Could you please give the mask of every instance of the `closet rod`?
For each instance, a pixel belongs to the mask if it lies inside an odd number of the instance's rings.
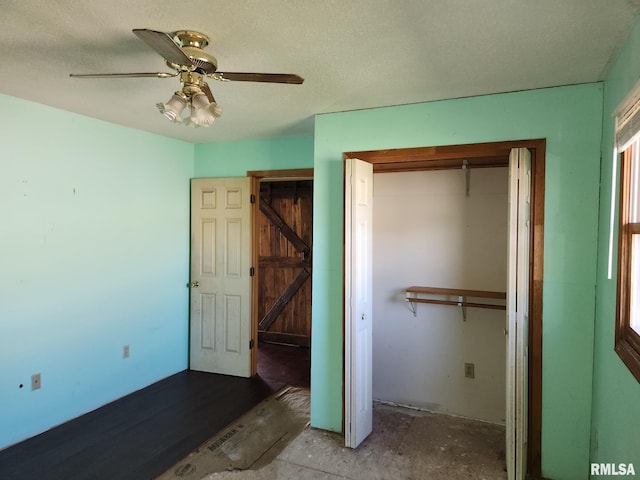
[[[426,299],[418,298],[407,298],[406,300],[410,302],[421,303],[439,304],[448,305],[468,307],[483,308],[502,310],[506,310],[506,306],[502,305],[487,304],[481,303],[477,303],[462,301],[462,302],[443,300]]]
[[[502,292],[475,290],[457,289],[433,287],[412,286],[406,289],[407,296],[406,301],[409,302],[412,313],[416,316],[417,312],[416,304],[419,303],[449,305],[462,307],[463,320],[466,320],[466,307],[491,309],[500,310],[506,310],[506,306],[501,304],[472,302],[467,301],[467,298],[485,298],[495,300],[506,300],[506,292]],[[434,295],[444,297],[449,297],[453,296],[458,297],[457,300],[420,298],[417,295]]]

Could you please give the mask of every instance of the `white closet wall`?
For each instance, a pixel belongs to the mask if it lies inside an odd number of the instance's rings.
[[[468,308],[465,322],[459,307],[418,303],[415,318],[406,301],[404,289],[413,285],[434,287],[502,291],[506,290],[508,168],[472,169],[469,198],[465,196],[465,176],[463,170],[374,174],[373,265],[374,310],[373,327],[373,394],[375,399],[504,424],[505,414],[505,310]],[[475,379],[465,378],[464,363],[475,363]]]

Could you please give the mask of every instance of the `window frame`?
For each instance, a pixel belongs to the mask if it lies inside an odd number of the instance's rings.
[[[640,142],[637,137],[620,155],[620,199],[618,237],[618,262],[617,307],[614,350],[636,379],[640,383],[640,335],[631,326],[631,266],[633,249],[632,244],[633,236],[640,234],[640,223],[630,223],[630,212],[632,189],[631,185],[632,179],[632,162],[640,160],[633,157],[640,156]]]

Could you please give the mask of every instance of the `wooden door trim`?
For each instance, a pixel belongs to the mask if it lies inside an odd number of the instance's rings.
[[[253,276],[251,280],[251,338],[254,346],[251,351],[251,375],[257,375],[258,355],[258,334],[259,310],[257,294],[259,290],[259,220],[259,205],[258,201],[260,193],[260,181],[271,180],[276,181],[281,180],[292,181],[297,179],[304,180],[313,180],[314,168],[303,168],[301,169],[265,170],[247,171],[247,176],[251,178],[251,193],[252,197],[251,214],[251,257]]]
[[[251,313],[251,338],[253,347],[251,350],[251,376],[257,375],[258,359],[258,314],[258,300],[257,295],[259,291],[259,284],[258,280],[259,276],[259,217],[258,202],[260,191],[260,177],[249,175],[250,171],[247,175],[251,177],[251,265],[253,275],[251,279]]]
[[[272,170],[247,171],[247,176],[259,179],[260,180],[284,180],[291,181],[295,179],[313,179],[314,172],[313,168],[307,168],[303,169]]]
[[[343,159],[356,158],[373,164],[374,173],[449,169],[460,168],[462,160],[467,160],[469,168],[482,168],[508,166],[509,152],[514,148],[528,148],[531,152],[532,187],[531,192],[531,215],[532,223],[530,245],[530,306],[529,344],[528,433],[528,447],[527,458],[528,478],[541,478],[542,388],[543,273],[544,247],[544,208],[546,139],[521,140],[467,144],[350,152],[344,152]]]

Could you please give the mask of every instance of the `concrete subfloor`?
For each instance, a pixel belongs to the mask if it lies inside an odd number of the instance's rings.
[[[270,480],[277,479],[306,480],[310,479],[393,480],[404,479],[408,480],[507,479],[504,467],[505,429],[501,426],[460,418],[380,404],[374,406],[374,428],[372,434],[355,450],[344,448],[342,435],[315,429],[307,428],[299,435],[269,464],[257,470],[235,471],[216,473],[203,477],[208,480]]]

